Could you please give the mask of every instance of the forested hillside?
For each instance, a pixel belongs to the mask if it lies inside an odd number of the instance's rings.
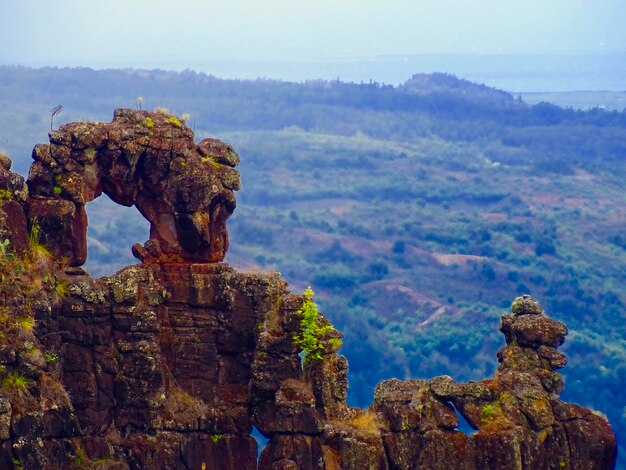
[[[17,171],[26,174],[33,144],[46,141],[52,106],[65,106],[53,124],[80,119],[110,121],[114,107],[165,107],[177,114],[187,113],[198,138],[214,135],[233,145],[241,157],[242,190],[238,194],[238,207],[229,223],[232,247],[226,260],[235,266],[264,271],[279,270],[297,292],[311,284],[326,314],[345,335],[343,352],[350,362],[350,400],[359,406],[371,403],[372,387],[384,377],[420,377],[446,373],[460,380],[480,379],[495,370],[495,350],[501,346],[497,315],[508,308],[515,295],[531,293],[553,317],[565,321],[571,330],[564,347],[571,363],[563,370],[567,380],[564,397],[607,414],[623,444],[626,433],[626,407],[622,387],[626,380],[626,184],[626,113],[599,109],[577,111],[543,103],[532,106],[504,92],[442,74],[414,76],[402,86],[316,81],[299,84],[266,80],[228,81],[192,72],[68,69],[32,69],[0,67],[0,149],[7,149]],[[107,274],[132,261],[130,244],[147,240],[147,225],[135,209],[116,208],[100,198],[88,206],[90,227],[89,267],[91,274]]]

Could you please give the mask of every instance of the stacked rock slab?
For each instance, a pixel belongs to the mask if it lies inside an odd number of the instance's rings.
[[[377,386],[372,406],[367,410],[347,407],[347,360],[337,353],[338,331],[324,328],[321,358],[303,366],[296,338],[300,331],[302,296],[292,295],[278,275],[241,273],[225,264],[211,261],[222,258],[228,243],[223,223],[234,206],[234,151],[218,141],[206,140],[195,147],[190,131],[169,116],[119,109],[112,124],[69,124],[51,135],[52,145],[37,148],[28,186],[10,170],[10,161],[0,158],[0,244],[6,239],[13,253],[0,256],[0,431],[0,469],[192,469],[207,470],[468,469],[611,469],[615,463],[616,440],[606,419],[576,405],[565,404],[558,399],[564,383],[557,371],[567,360],[558,350],[568,332],[563,324],[547,317],[538,302],[528,297],[517,298],[500,324],[507,344],[498,354],[500,366],[493,378],[461,385],[448,376],[425,380],[386,380]],[[143,263],[125,268],[111,277],[96,279],[46,259],[38,261],[30,251],[27,227],[35,225],[56,256],[81,264],[84,204],[102,190],[119,202],[137,204],[153,224],[150,241],[133,249]],[[478,431],[468,436],[458,430],[458,412]],[[258,457],[257,441],[251,435],[254,427],[269,440]],[[195,194],[208,184],[210,196],[194,207]],[[321,327],[329,323],[320,315]]]

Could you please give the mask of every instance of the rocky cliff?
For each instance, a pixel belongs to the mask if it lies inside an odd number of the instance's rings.
[[[612,430],[603,416],[559,400],[564,381],[556,371],[567,363],[558,349],[567,334],[566,326],[547,317],[537,302],[527,297],[517,298],[499,325],[507,344],[498,354],[500,366],[494,378],[462,385],[448,377],[402,381],[391,379],[380,384],[368,411],[346,406],[348,364],[338,353],[341,335],[315,309],[310,296],[294,296],[277,274],[240,273],[221,262],[229,244],[225,224],[235,206],[234,191],[239,188],[238,157],[230,147],[210,138],[196,145],[191,132],[179,119],[165,114],[117,109],[112,124],[72,123],[50,133],[50,144],[35,146],[28,182],[11,172],[8,157],[0,160],[0,468],[33,469],[303,469],[609,469],[614,467],[616,444]],[[92,279],[80,267],[86,259],[86,203],[104,192],[121,205],[135,205],[151,223],[150,240],[132,249],[141,262],[107,278]],[[254,427],[269,440],[259,457],[257,443],[251,435]],[[459,414],[477,431],[469,436],[458,430]]]

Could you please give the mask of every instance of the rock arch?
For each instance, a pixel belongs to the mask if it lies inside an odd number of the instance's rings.
[[[234,192],[240,188],[240,175],[234,168],[239,162],[238,156],[230,146],[215,139],[206,139],[195,145],[191,130],[175,116],[138,110],[116,109],[112,123],[69,123],[49,133],[50,143],[35,146],[27,184],[29,188],[28,219],[39,223],[44,241],[54,255],[64,258],[70,266],[77,267],[85,263],[87,255],[86,231],[87,225],[86,204],[105,193],[116,203],[126,206],[135,206],[150,223],[150,238],[143,246],[134,244],[133,255],[145,262],[222,262],[228,248],[228,235],[225,224],[236,205]]]

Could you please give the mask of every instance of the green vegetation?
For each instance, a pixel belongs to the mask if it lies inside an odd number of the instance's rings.
[[[8,239],[4,239],[0,244],[0,258],[5,258],[10,257],[13,255],[11,253],[7,251],[8,246],[9,248],[10,242]]]
[[[211,439],[214,444],[218,443],[223,437],[223,435],[219,433],[213,433],[215,434],[211,434]]]
[[[86,148],[84,152],[87,161],[93,161],[97,155],[97,152],[95,148]]]
[[[500,404],[501,403],[495,402],[489,403],[483,406],[481,410],[481,422],[488,422],[504,418],[504,414]]]
[[[12,199],[13,195],[11,191],[6,189],[0,189],[0,204],[1,204]]]
[[[214,168],[219,169],[221,165],[220,163],[210,156],[205,156],[201,158],[201,162],[204,163],[210,163]]]
[[[45,351],[43,355],[44,359],[47,363],[53,363],[57,361],[58,359],[58,355],[52,351]]]
[[[34,318],[30,316],[23,316],[17,318],[17,322],[16,323],[19,328],[26,332],[31,332],[34,330],[36,323]]]
[[[76,444],[74,451],[74,464],[80,469],[87,469],[89,465],[90,460],[87,454],[81,444]]]
[[[154,127],[154,122],[151,117],[146,117],[145,122],[146,127],[150,129]]]
[[[166,122],[171,124],[177,127],[182,127],[182,123],[181,122],[178,118],[174,116],[171,116],[166,119]]]
[[[2,381],[2,389],[6,391],[16,390],[19,391],[27,391],[33,382],[21,373],[12,372],[7,374]]]
[[[24,264],[31,268],[35,268],[39,271],[32,277],[32,281],[36,284],[42,281],[46,284],[51,275],[51,268],[57,261],[53,260],[50,252],[41,238],[39,222],[36,219],[31,221],[28,243],[28,249],[25,255]]]
[[[493,404],[487,404],[485,405],[484,405],[481,411],[481,415],[485,418],[489,418],[495,414],[495,405]]]
[[[287,83],[269,80],[229,81],[193,72],[134,71],[0,67],[0,128],[10,132],[13,169],[27,175],[33,145],[46,139],[49,123],[38,111],[56,100],[65,104],[63,120],[110,120],[113,108],[134,102],[140,89],[147,105],[163,104],[193,114],[197,141],[211,135],[231,144],[241,157],[242,190],[237,193],[238,207],[228,223],[231,243],[227,261],[237,267],[279,271],[296,291],[312,283],[316,286],[316,302],[345,338],[342,352],[350,362],[350,404],[367,407],[375,384],[388,377],[428,377],[447,373],[460,381],[484,378],[496,370],[496,352],[503,342],[497,321],[516,295],[529,293],[540,301],[549,315],[566,322],[571,331],[562,350],[569,356],[563,398],[606,413],[619,436],[626,433],[622,384],[626,382],[626,271],[626,212],[626,113],[607,110],[625,108],[616,95],[602,95],[603,108],[579,111],[542,103],[529,107],[508,94],[442,75],[408,81],[405,86],[318,81]],[[90,240],[88,270],[92,275],[110,274],[123,265],[135,263],[129,247],[148,238],[149,225],[134,208],[112,207],[104,196],[88,204]],[[203,163],[219,165],[208,157]],[[1,274],[16,277],[15,270]]]
[[[59,279],[55,277],[54,280],[53,284],[55,292],[61,297],[64,297],[68,295],[69,289],[67,281],[62,279]]]
[[[342,345],[342,341],[338,338],[330,338],[328,341],[328,343],[331,347],[332,348],[336,350],[340,348]]]
[[[67,405],[69,399],[58,381],[53,375],[56,369],[45,366],[59,359],[53,351],[46,351],[35,334],[37,323],[35,319],[37,309],[49,302],[57,289],[53,284],[58,267],[57,261],[52,259],[39,237],[39,224],[33,223],[27,249],[22,252],[8,252],[8,243],[0,244],[4,250],[0,260],[0,306],[0,339],[2,350],[16,359],[0,367],[0,392],[10,401],[12,413],[20,414],[48,407],[58,409]],[[19,298],[19,303],[14,302]]]
[[[294,338],[295,344],[302,348],[304,365],[309,365],[314,362],[322,359],[322,354],[324,351],[324,340],[328,333],[335,328],[320,316],[317,306],[313,300],[314,293],[310,286],[303,293],[304,300],[301,307],[297,312],[300,317],[300,327],[299,332]],[[333,345],[340,346],[340,343],[333,342]]]

